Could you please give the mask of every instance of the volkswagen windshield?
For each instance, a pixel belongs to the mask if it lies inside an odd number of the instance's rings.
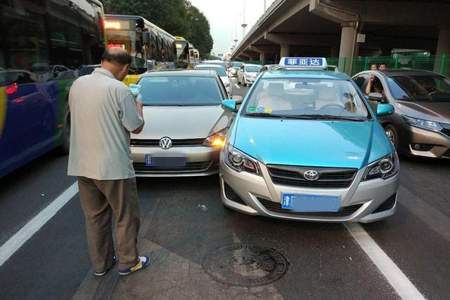
[[[243,113],[247,116],[252,117],[281,118],[310,119],[336,119],[362,121],[371,118],[364,102],[351,82],[345,80],[327,79],[282,78],[270,79],[272,78],[262,78],[258,83],[248,100]]]
[[[140,95],[140,100],[147,106],[191,106],[214,105],[220,105],[222,98],[219,86],[215,78],[213,77],[187,76],[150,76],[148,77],[143,77],[139,84],[141,86]]]

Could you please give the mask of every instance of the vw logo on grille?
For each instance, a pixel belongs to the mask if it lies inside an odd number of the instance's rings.
[[[159,145],[161,148],[166,150],[171,148],[172,146],[172,140],[168,137],[164,137],[160,139],[159,144]]]
[[[315,181],[319,179],[319,172],[315,170],[306,170],[303,175],[306,180],[311,181]]]

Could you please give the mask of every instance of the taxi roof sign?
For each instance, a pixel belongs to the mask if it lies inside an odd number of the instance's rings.
[[[327,69],[327,63],[326,58],[322,57],[282,57],[279,64],[282,67],[294,69],[312,70],[316,70],[320,69],[323,70]]]

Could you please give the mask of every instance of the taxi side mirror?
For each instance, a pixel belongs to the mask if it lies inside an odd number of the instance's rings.
[[[377,106],[377,116],[382,117],[382,116],[386,116],[390,115],[394,113],[394,109],[393,105],[384,103],[379,103]]]
[[[227,110],[234,112],[238,111],[237,110],[237,104],[236,100],[232,99],[226,99],[222,101],[222,107]]]
[[[130,83],[129,88],[131,92],[135,97],[139,95],[141,87],[140,85],[136,84],[131,84]]]

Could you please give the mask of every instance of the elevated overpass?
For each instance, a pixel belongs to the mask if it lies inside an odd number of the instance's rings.
[[[257,60],[264,62],[277,62],[282,56],[314,56],[339,57],[340,70],[351,72],[351,64],[344,65],[344,61],[352,61],[353,57],[360,56],[391,55],[391,49],[417,49],[426,50],[440,58],[443,54],[450,55],[450,0],[293,0],[276,0],[266,12],[249,31],[243,39],[237,46],[232,54],[232,59]]]

